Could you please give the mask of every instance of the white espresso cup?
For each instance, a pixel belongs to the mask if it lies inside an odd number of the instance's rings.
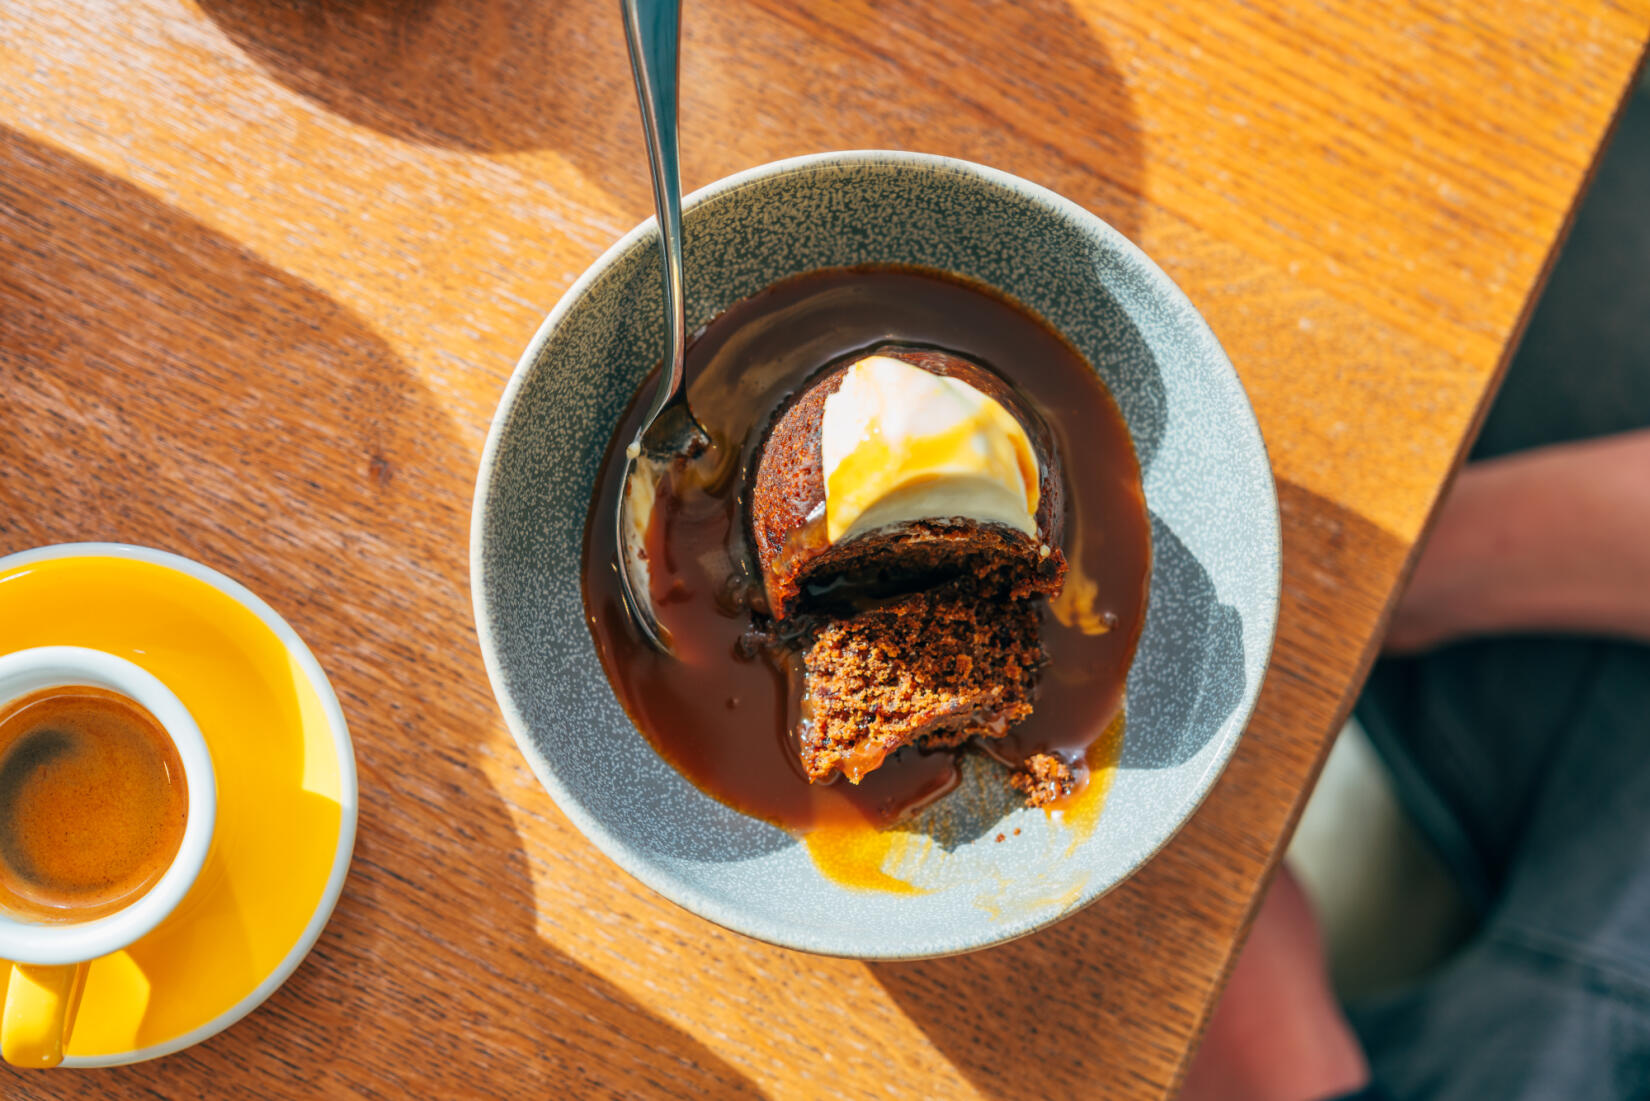
[[[210,755],[196,722],[177,696],[153,675],[129,661],[98,650],[53,645],[0,655],[0,716],[22,697],[54,687],[91,686],[122,694],[146,710],[163,728],[181,759],[187,790],[186,818],[179,848],[170,864],[150,889],[117,911],[83,921],[47,922],[26,920],[0,911],[0,1056],[17,1066],[48,1067],[59,1064],[71,1033],[90,962],[129,946],[157,927],[181,902],[204,867],[215,826],[216,784]]]

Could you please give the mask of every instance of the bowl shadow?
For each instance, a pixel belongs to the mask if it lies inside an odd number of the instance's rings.
[[[1206,567],[1156,512],[1151,512],[1153,592],[1139,656],[1154,655],[1154,660],[1131,669],[1126,706],[1127,728],[1120,763],[1123,768],[1158,769],[1178,766],[1199,754],[1245,697],[1247,686],[1242,618],[1235,606],[1221,601]],[[1196,684],[1186,683],[1183,670],[1199,670]],[[1148,649],[1144,635],[1153,636]]]

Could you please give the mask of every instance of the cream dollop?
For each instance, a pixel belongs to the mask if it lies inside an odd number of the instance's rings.
[[[1001,403],[960,379],[933,374],[897,358],[874,354],[853,364],[824,405],[820,441],[824,481],[827,535],[831,543],[896,523],[930,519],[962,518],[1002,524],[1036,538],[1040,476],[1038,461],[1024,427]]]

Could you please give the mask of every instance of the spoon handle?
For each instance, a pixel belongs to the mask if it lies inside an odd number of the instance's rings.
[[[644,430],[681,391],[684,383],[685,315],[678,138],[678,75],[680,0],[621,0],[627,42],[649,155],[661,245],[667,324],[664,370],[642,426]]]

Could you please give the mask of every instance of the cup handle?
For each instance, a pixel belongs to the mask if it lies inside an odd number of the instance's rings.
[[[0,960],[0,995],[3,999],[3,1009],[0,1013],[0,1054],[7,1062],[19,1067],[50,1068],[61,1063],[68,1036],[72,1029],[88,971],[88,964],[48,965],[11,964]]]

